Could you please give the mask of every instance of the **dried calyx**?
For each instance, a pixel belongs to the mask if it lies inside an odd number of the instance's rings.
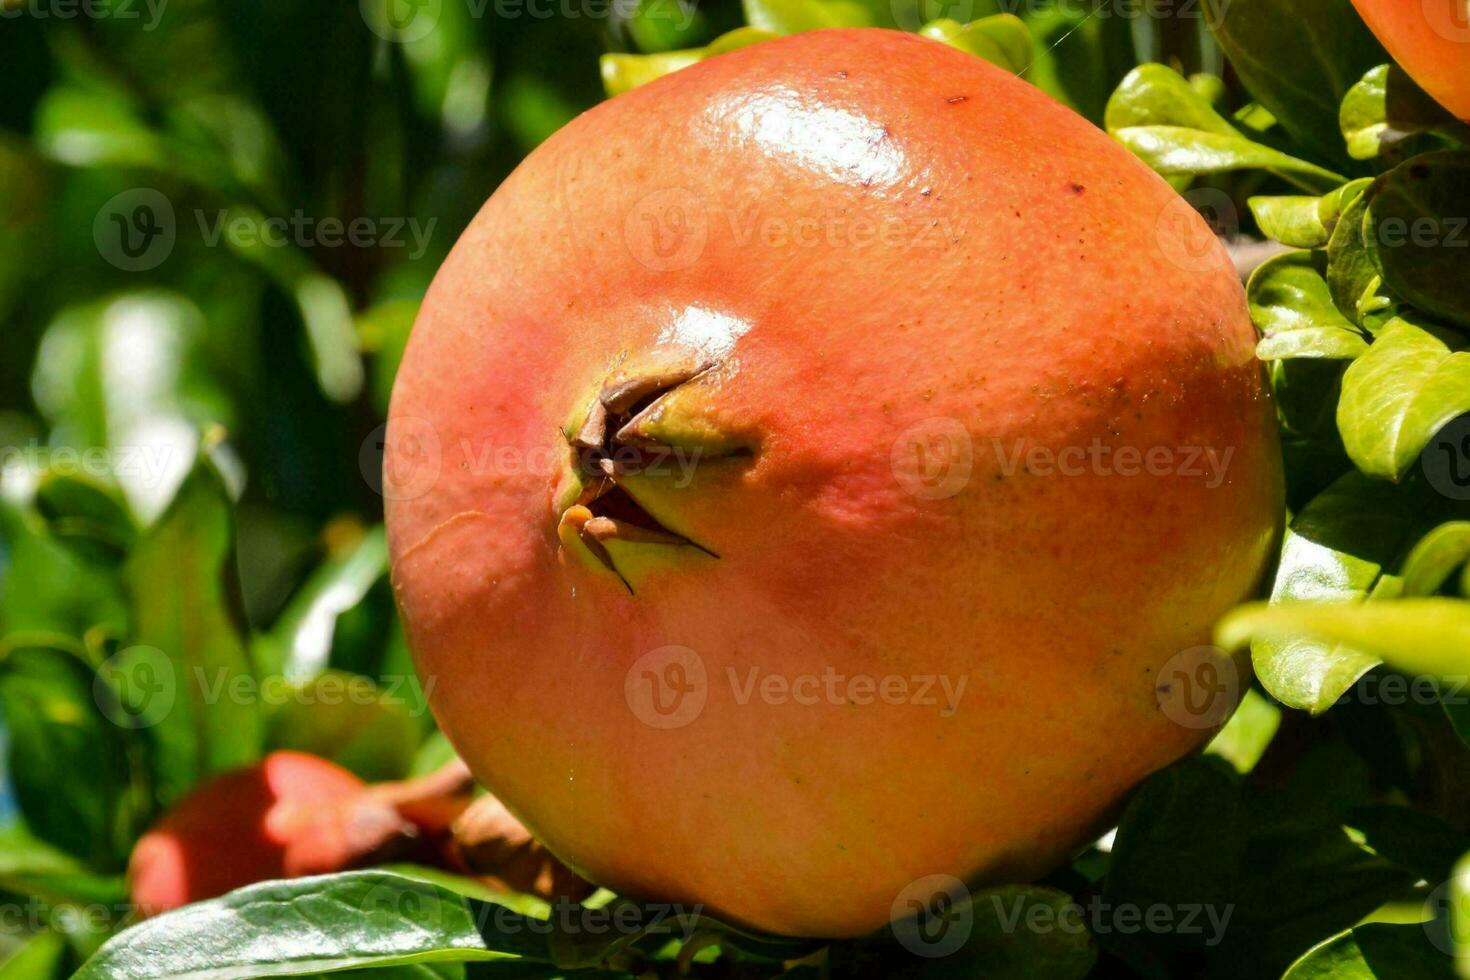
[[[665,526],[628,491],[628,479],[661,472],[672,456],[693,456],[680,462],[690,466],[702,459],[750,454],[747,446],[703,439],[675,446],[665,439],[671,402],[684,385],[702,378],[714,366],[708,362],[640,371],[624,371],[614,374],[592,399],[581,422],[567,433],[581,489],[574,502],[561,513],[559,531],[564,543],[582,545],[598,564],[617,575],[631,594],[634,588],[615,562],[610,544],[689,548],[712,557],[719,557],[709,548]]]

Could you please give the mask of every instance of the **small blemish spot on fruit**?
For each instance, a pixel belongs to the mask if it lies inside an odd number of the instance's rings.
[[[963,103],[967,101],[968,96],[964,95],[958,95],[945,98],[946,103],[952,105]]]
[[[1084,185],[1074,182],[1069,182],[1067,186],[1071,193],[1078,195],[1084,193],[1086,189]]]
[[[848,78],[848,71],[840,69],[834,73],[836,78],[840,79],[844,79]]]

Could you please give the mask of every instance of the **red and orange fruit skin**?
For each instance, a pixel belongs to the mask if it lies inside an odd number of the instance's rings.
[[[1470,3],[1465,0],[1352,0],[1360,15],[1393,57],[1419,85],[1459,119],[1470,121]]]
[[[1273,414],[1238,276],[1207,228],[1164,182],[1088,123],[1013,76],[949,47],[896,32],[838,29],[767,42],[686,69],[590,110],[545,142],[503,183],[464,234],[430,288],[397,379],[390,415],[385,484],[394,585],[420,672],[433,679],[435,716],[477,776],[561,858],[590,880],[635,897],[691,904],[750,927],[791,935],[850,937],[883,926],[909,883],[939,873],[977,883],[1037,877],[1069,857],[1143,777],[1198,747],[1212,732],[1164,709],[1170,658],[1208,641],[1217,616],[1253,594],[1278,537],[1283,493]],[[698,446],[735,441],[749,454],[699,463],[687,482],[632,478],[628,490],[652,515],[720,557],[685,548],[625,550],[619,577],[570,553],[558,531],[577,481],[566,435],[609,374],[694,350],[714,363],[686,392],[669,430]],[[703,668],[702,704],[675,727],[652,725],[638,702],[642,673],[672,658]],[[783,698],[748,683],[835,673],[847,678],[909,678],[908,698]],[[1130,475],[1086,459],[1091,447],[1159,449],[1170,461]]]

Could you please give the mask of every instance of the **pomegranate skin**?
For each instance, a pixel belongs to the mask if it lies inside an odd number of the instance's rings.
[[[197,786],[137,842],[130,858],[129,873],[132,902],[141,915],[149,916],[259,881],[344,869],[350,848],[340,818],[362,794],[366,785],[352,773],[326,760],[305,753],[280,751],[269,754],[257,765],[224,773]]]
[[[634,897],[693,905],[745,925],[787,935],[850,937],[883,926],[928,875],[951,875],[972,884],[1035,878],[1069,857],[1143,777],[1203,744],[1222,719],[1180,702],[1179,665],[1194,665],[1218,615],[1253,594],[1280,532],[1281,476],[1273,413],[1239,279],[1206,225],[1160,179],[1095,128],[1026,83],[958,50],[898,32],[833,29],[771,41],[707,60],[593,108],[546,141],[498,189],[458,242],[429,290],[397,377],[383,475],[395,591],[438,720],[478,778],[561,859],[588,879]],[[622,478],[647,518],[703,547],[613,542],[615,573],[602,566],[572,503],[585,476],[568,444],[604,384],[683,359],[706,370],[672,391],[656,420],[665,441],[707,453],[685,472]],[[1229,698],[1245,680],[1213,660]]]
[[[1462,0],[1352,0],[1359,14],[1393,57],[1419,85],[1459,119],[1470,121],[1470,7]]]

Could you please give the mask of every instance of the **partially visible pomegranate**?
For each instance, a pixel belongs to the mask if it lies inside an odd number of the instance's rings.
[[[1358,12],[1394,58],[1420,86],[1460,119],[1470,121],[1470,5],[1464,0],[1353,0]]]
[[[267,756],[257,765],[220,775],[196,787],[139,840],[131,856],[129,871],[132,901],[140,915],[152,915],[262,880],[334,872],[384,859],[413,836],[413,828],[392,806],[365,794],[365,784],[352,773],[324,759],[300,752],[280,751]]]

